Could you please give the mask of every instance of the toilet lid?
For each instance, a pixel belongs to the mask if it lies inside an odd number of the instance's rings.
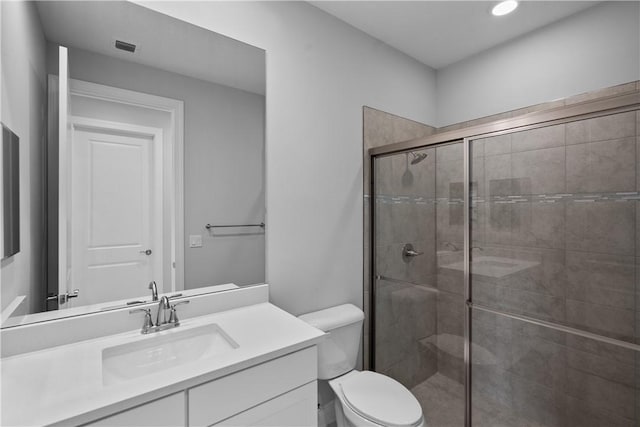
[[[340,383],[345,399],[351,408],[362,416],[378,424],[395,427],[417,425],[422,419],[422,410],[417,400],[405,387],[395,380],[374,372],[364,371]]]

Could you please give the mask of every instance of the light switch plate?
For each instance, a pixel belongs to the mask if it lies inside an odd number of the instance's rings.
[[[198,248],[202,247],[202,235],[190,235],[189,238],[189,244],[190,248]]]

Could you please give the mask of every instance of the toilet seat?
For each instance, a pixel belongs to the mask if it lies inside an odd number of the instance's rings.
[[[421,408],[416,398],[401,384],[395,380],[383,375],[369,371],[346,374],[345,379],[339,384],[344,403],[356,414],[378,425],[392,427],[411,427],[421,425],[423,420]]]

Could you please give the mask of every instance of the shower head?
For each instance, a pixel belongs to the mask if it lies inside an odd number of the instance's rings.
[[[413,157],[412,161],[411,159],[411,164],[414,165],[419,163],[425,159],[426,157],[427,159],[428,154],[423,152],[419,153],[410,152],[410,153]]]

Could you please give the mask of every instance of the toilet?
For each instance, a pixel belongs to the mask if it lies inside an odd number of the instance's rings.
[[[355,370],[364,316],[363,312],[354,305],[346,304],[302,315],[300,319],[329,334],[318,346],[318,380],[327,380],[336,397],[335,403],[337,427],[367,426],[406,427],[424,427],[425,422],[421,407],[417,400],[402,384],[391,378],[375,372]]]

